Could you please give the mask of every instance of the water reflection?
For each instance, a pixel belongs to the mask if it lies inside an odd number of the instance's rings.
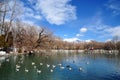
[[[119,56],[110,55],[100,54],[88,54],[70,53],[55,53],[57,54],[44,56],[40,55],[32,55],[30,56],[26,55],[22,55],[12,56],[5,58],[1,58],[0,60],[1,64],[0,69],[0,80],[40,80],[38,79],[43,80],[120,80],[120,60]],[[55,66],[54,68],[52,67]],[[49,64],[49,68],[48,66]]]

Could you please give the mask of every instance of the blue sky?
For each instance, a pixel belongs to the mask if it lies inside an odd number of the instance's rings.
[[[55,35],[60,37],[64,40],[68,41],[81,40],[87,41],[91,40],[102,41],[106,41],[110,40],[115,36],[119,36],[120,38],[120,0],[20,0],[19,3],[21,7],[22,13],[22,14],[20,17],[20,19],[24,22],[39,26],[43,26],[49,28]]]

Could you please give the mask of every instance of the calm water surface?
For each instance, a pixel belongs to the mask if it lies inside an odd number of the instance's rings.
[[[120,80],[120,57],[112,55],[98,54],[87,54],[69,53],[57,53],[51,56],[47,56],[35,55],[30,56],[26,55],[12,56],[6,58],[4,57],[0,57],[0,80]],[[53,64],[56,67],[54,68],[53,69]],[[44,65],[40,65],[41,62]],[[27,71],[28,69],[28,73]]]

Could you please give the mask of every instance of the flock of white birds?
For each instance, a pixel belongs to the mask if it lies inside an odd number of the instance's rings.
[[[40,66],[46,65],[46,68],[50,68],[51,66],[50,72],[53,72],[57,65],[58,66],[61,68],[59,69],[65,69],[64,65],[63,67],[62,64],[53,65],[40,63]],[[37,65],[36,67],[35,62],[32,62],[31,65],[32,65],[34,69],[36,69],[37,74],[38,73],[39,73],[43,72],[39,69],[37,69]],[[20,65],[16,64],[16,72],[19,72],[20,70],[21,65],[20,67]],[[30,71],[26,68],[25,67],[25,72],[29,72]],[[72,70],[71,66],[70,68],[69,66],[68,70]]]
[[[57,66],[61,69],[65,69],[66,68],[71,71],[72,69],[72,67],[70,65],[64,66],[60,63],[55,65],[56,64],[51,65],[46,63],[47,64],[45,64],[41,62],[38,64],[41,66],[45,65],[43,66],[46,66],[46,68],[50,68],[50,72],[54,72],[54,70]],[[14,66],[16,67],[15,70],[17,72],[19,72],[21,67],[20,63],[21,64],[23,64],[23,58],[21,58],[19,62],[18,60],[18,63]],[[37,67],[35,62],[32,62],[31,65],[31,67],[32,65],[35,70],[36,68],[36,72],[40,74],[41,72],[42,74],[42,70],[38,69],[38,65]],[[24,70],[26,73],[30,71],[30,70],[25,67]],[[83,71],[83,68],[81,67],[80,66],[78,70],[80,71]],[[6,58],[6,62],[9,62],[11,60],[7,59]],[[90,62],[86,62],[87,66],[89,63]],[[68,60],[69,59],[65,60],[68,61]],[[75,63],[75,61],[72,62]],[[1,67],[1,62],[0,65]]]

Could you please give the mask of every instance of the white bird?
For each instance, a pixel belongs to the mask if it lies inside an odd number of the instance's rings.
[[[63,64],[58,64],[60,66]]]
[[[34,61],[33,63],[32,61],[32,65],[35,65]]]
[[[16,65],[16,68],[20,68],[20,65]]]
[[[36,66],[33,67],[36,69]]]
[[[60,69],[64,69],[66,67],[60,67]]]
[[[40,63],[41,67],[43,64],[44,63]]]
[[[40,72],[42,71],[37,69],[37,73],[42,73]]]
[[[20,69],[16,69],[16,72],[20,71],[18,70]]]
[[[53,72],[52,68],[50,71]]]
[[[72,68],[69,68],[69,70],[72,70]]]
[[[80,67],[79,70],[82,71],[82,67]]]
[[[89,62],[85,63],[88,64],[89,64]]]
[[[51,66],[54,68],[57,66],[53,65]]]
[[[49,63],[48,65],[47,63],[47,67],[50,67]]]
[[[28,72],[29,70],[25,68],[25,72]]]
[[[6,59],[7,62],[9,62],[9,59]]]

